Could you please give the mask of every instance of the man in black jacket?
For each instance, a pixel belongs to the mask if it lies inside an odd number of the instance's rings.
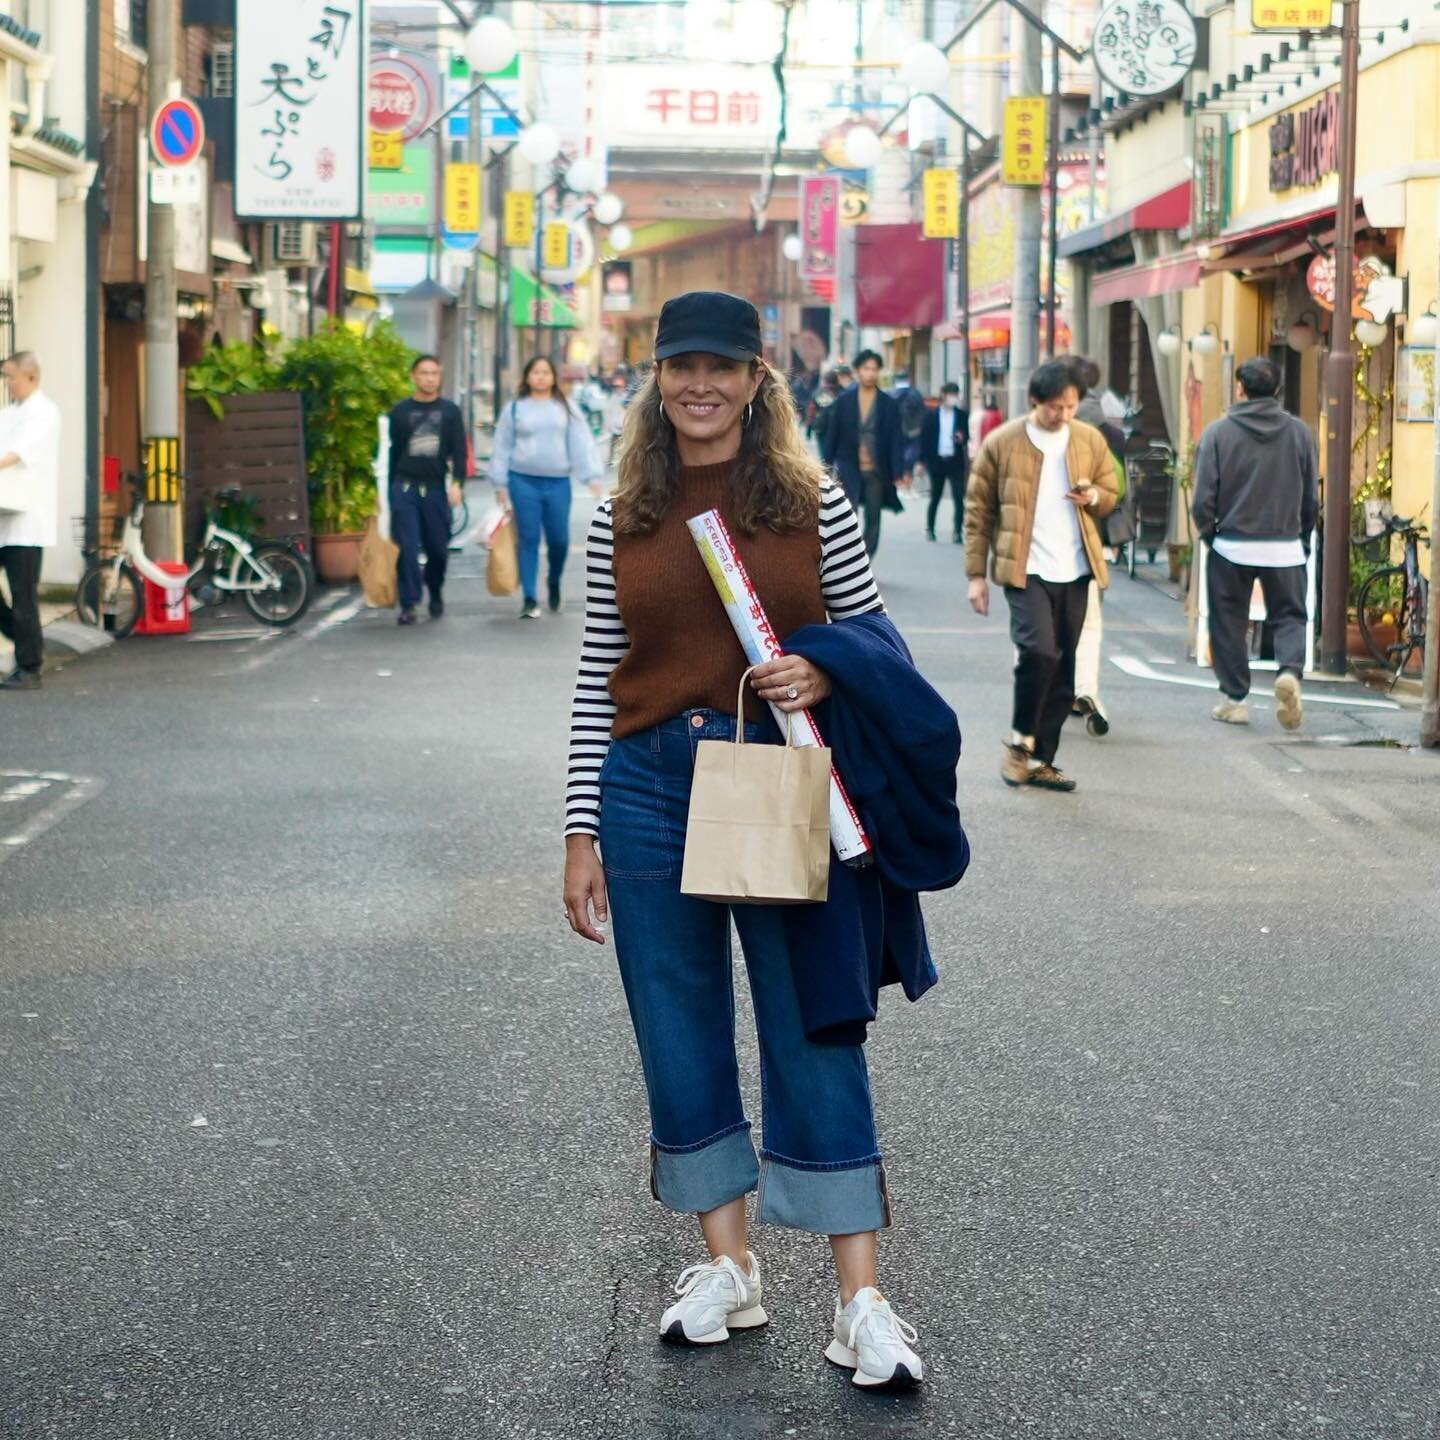
[[[968,470],[969,413],[959,407],[960,386],[954,382],[948,382],[942,387],[940,407],[926,411],[920,433],[920,454],[930,479],[930,494],[926,530],[927,540],[936,540],[936,522],[941,501],[948,484],[954,501],[954,518],[953,537],[956,543],[963,543],[964,502]]]
[[[832,466],[854,508],[863,510],[865,547],[872,557],[878,547],[882,511],[887,508],[897,512],[902,511],[896,484],[909,482],[904,463],[904,440],[897,402],[878,387],[882,357],[868,349],[857,356],[855,364],[857,383],[842,393],[831,408],[822,443],[822,459]]]
[[[1302,719],[1301,680],[1306,661],[1307,560],[1318,513],[1318,460],[1315,438],[1302,421],[1284,411],[1276,397],[1282,379],[1277,365],[1262,356],[1244,362],[1236,372],[1240,401],[1203,432],[1196,454],[1193,515],[1198,535],[1208,543],[1207,588],[1212,664],[1223,695],[1212,716],[1225,723],[1247,724],[1250,677],[1248,636],[1250,597],[1258,579],[1269,619],[1274,628],[1279,673],[1275,686],[1277,716],[1284,729],[1297,729]]]

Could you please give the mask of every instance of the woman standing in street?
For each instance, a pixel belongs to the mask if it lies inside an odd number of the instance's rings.
[[[572,930],[598,944],[610,917],[651,1106],[651,1190],[665,1207],[697,1216],[709,1257],[683,1271],[659,1328],[674,1343],[712,1344],[766,1323],[759,1266],[747,1242],[746,1194],[758,1188],[757,1219],[829,1236],[838,1278],[833,1341],[825,1355],[866,1387],[904,1387],[923,1378],[913,1329],[898,1318],[876,1287],[877,1232],[891,1221],[862,1043],[816,1043],[802,1021],[780,908],[762,905],[734,909],[759,1031],[765,1140],[758,1160],[740,1098],[727,906],[681,894],[680,880],[695,743],[736,737],[735,698],[748,664],[685,522],[716,507],[734,535],[777,634],[883,611],[853,509],[805,449],[787,384],[763,359],[758,312],[748,301],[716,292],[695,292],[667,301],[659,321],[653,375],[629,408],[617,494],[602,504],[589,531],[586,630],[573,709],[567,809],[565,911]],[[745,702],[746,739],[760,739],[764,701],[797,713],[829,696],[833,678],[795,654],[755,668]]]
[[[538,582],[540,541],[543,533],[547,548],[548,604],[553,613],[562,609],[562,579],[568,553],[573,479],[597,484],[604,476],[588,424],[566,398],[551,361],[538,355],[525,364],[517,398],[506,408],[496,429],[490,472],[498,501],[512,505],[517,525],[518,559],[523,598],[522,619],[540,619]]]

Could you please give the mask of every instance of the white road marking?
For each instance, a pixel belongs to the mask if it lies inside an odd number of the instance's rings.
[[[90,777],[72,776],[57,772],[28,772],[0,770],[0,780],[19,783],[6,785],[6,791],[28,787],[26,794],[42,793],[52,786],[63,786],[63,792],[36,811],[18,829],[0,835],[0,864],[91,798],[103,787],[103,782]]]
[[[1134,677],[1169,684],[1214,691],[1216,687],[1213,679],[1180,674],[1159,673],[1143,660],[1125,655],[1111,655],[1110,662],[1125,673]],[[1397,702],[1377,698],[1365,699],[1348,696],[1334,696],[1316,693],[1311,687],[1304,690],[1305,705],[1323,704],[1349,708],[1370,708],[1395,711],[1401,708]],[[1274,693],[1262,691],[1253,693]]]
[[[337,605],[319,621],[300,633],[290,632],[287,637],[293,644],[309,643],[321,635],[353,618],[366,608],[365,598],[362,592],[342,605]],[[291,650],[291,645],[280,646],[268,645],[234,671],[225,673],[236,674],[251,673]],[[276,631],[277,635],[285,633]]]

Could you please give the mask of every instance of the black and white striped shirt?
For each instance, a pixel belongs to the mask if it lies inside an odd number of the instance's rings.
[[[597,834],[600,805],[599,774],[609,746],[617,707],[608,690],[609,677],[629,649],[630,641],[617,605],[613,565],[614,539],[611,500],[602,502],[590,527],[586,547],[587,593],[585,630],[572,709],[567,796],[566,834]],[[832,621],[884,609],[872,574],[858,518],[840,487],[827,483],[822,491],[819,531],[821,546],[820,579],[827,614]]]

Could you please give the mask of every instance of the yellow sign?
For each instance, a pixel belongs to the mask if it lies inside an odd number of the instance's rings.
[[[1252,29],[1257,30],[1325,30],[1333,26],[1332,0],[1252,0]]]
[[[543,243],[543,266],[551,270],[564,270],[570,265],[571,233],[568,223],[561,221],[547,223],[544,228]]]
[[[504,243],[508,248],[528,249],[534,244],[535,218],[535,206],[534,197],[529,191],[506,191],[504,198]]]
[[[444,167],[444,227],[453,234],[474,234],[481,229],[481,173],[479,164],[467,163],[450,163]]]
[[[370,169],[385,170],[399,170],[403,168],[404,158],[404,140],[402,132],[383,132],[372,130],[369,132],[368,155],[368,164]]]
[[[923,178],[924,220],[923,233],[926,238],[947,239],[958,239],[960,234],[960,189],[958,172],[948,168],[926,168]]]
[[[1045,157],[1046,103],[1043,96],[1011,97],[1005,101],[1002,155],[1002,179],[1006,185],[1039,186],[1044,183],[1046,171]]]

